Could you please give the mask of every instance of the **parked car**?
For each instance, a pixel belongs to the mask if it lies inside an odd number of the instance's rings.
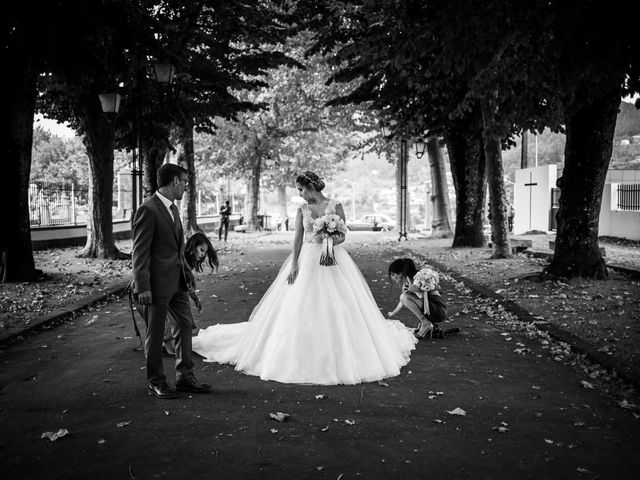
[[[358,221],[347,221],[347,227],[353,231],[388,231],[393,230],[396,226],[395,222],[389,216],[382,214],[368,214],[362,216]]]

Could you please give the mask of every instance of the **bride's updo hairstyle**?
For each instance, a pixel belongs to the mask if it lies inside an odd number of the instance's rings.
[[[315,172],[307,171],[297,176],[296,180],[296,184],[297,183],[303,186],[313,186],[314,189],[319,192],[323,190],[325,186],[324,182]]]

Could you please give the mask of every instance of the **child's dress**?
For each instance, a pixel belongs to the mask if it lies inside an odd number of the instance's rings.
[[[410,329],[398,321],[385,319],[380,311],[362,274],[342,245],[334,246],[336,266],[320,266],[321,246],[312,241],[313,216],[305,204],[302,208],[304,232],[304,240],[298,260],[299,274],[291,286],[287,281],[292,259],[291,254],[285,261],[273,283],[253,311],[248,322],[214,325],[202,330],[193,339],[193,351],[204,357],[206,361],[235,364],[236,370],[268,380],[274,380],[285,383],[331,384],[352,384],[375,381],[398,375],[402,366],[406,365],[417,340]],[[325,213],[335,213],[336,202],[330,201]]]

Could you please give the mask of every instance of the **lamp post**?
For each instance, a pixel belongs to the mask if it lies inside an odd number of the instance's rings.
[[[403,236],[405,241],[408,240],[407,235],[407,210],[408,208],[407,201],[407,142],[404,138],[400,138],[400,145],[399,169],[400,183],[400,224],[398,241],[402,241]]]
[[[401,137],[399,142],[400,144],[398,163],[400,203],[399,207],[399,234],[398,241],[404,240],[408,240],[407,233],[407,211],[408,207],[407,203],[407,143],[406,139]],[[392,135],[391,127],[397,123],[392,119],[389,126],[383,123],[380,124],[382,135],[386,138]],[[424,149],[422,151],[424,154]]]
[[[142,149],[142,137],[140,131],[141,116],[140,94],[140,90],[142,83],[145,79],[144,70],[138,65],[137,71],[136,84],[135,86],[137,91],[136,100],[136,147],[133,152],[132,165],[132,216],[136,212],[138,204],[143,202],[143,179],[144,169]],[[168,85],[173,81],[175,74],[175,67],[169,63],[156,62],[153,66],[153,77],[156,82],[162,85]]]
[[[424,154],[426,146],[426,142],[421,138],[414,142],[415,154],[418,159],[421,159]]]
[[[98,95],[103,113],[108,114],[116,114],[119,112],[121,101],[121,96],[117,91],[112,92],[102,93]]]

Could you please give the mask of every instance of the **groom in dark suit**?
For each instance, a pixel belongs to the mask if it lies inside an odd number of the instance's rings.
[[[134,291],[147,314],[148,322],[145,343],[146,368],[150,394],[162,399],[177,398],[175,390],[168,385],[163,370],[162,346],[167,313],[170,309],[179,323],[179,333],[175,339],[176,379],[176,390],[200,393],[211,392],[210,386],[197,381],[193,373],[194,363],[192,357],[192,318],[188,289],[193,286],[193,277],[184,256],[184,235],[175,200],[181,200],[188,185],[188,172],[176,164],[164,164],[157,172],[158,190],[152,197],[139,207],[135,214],[133,226],[133,263]]]

